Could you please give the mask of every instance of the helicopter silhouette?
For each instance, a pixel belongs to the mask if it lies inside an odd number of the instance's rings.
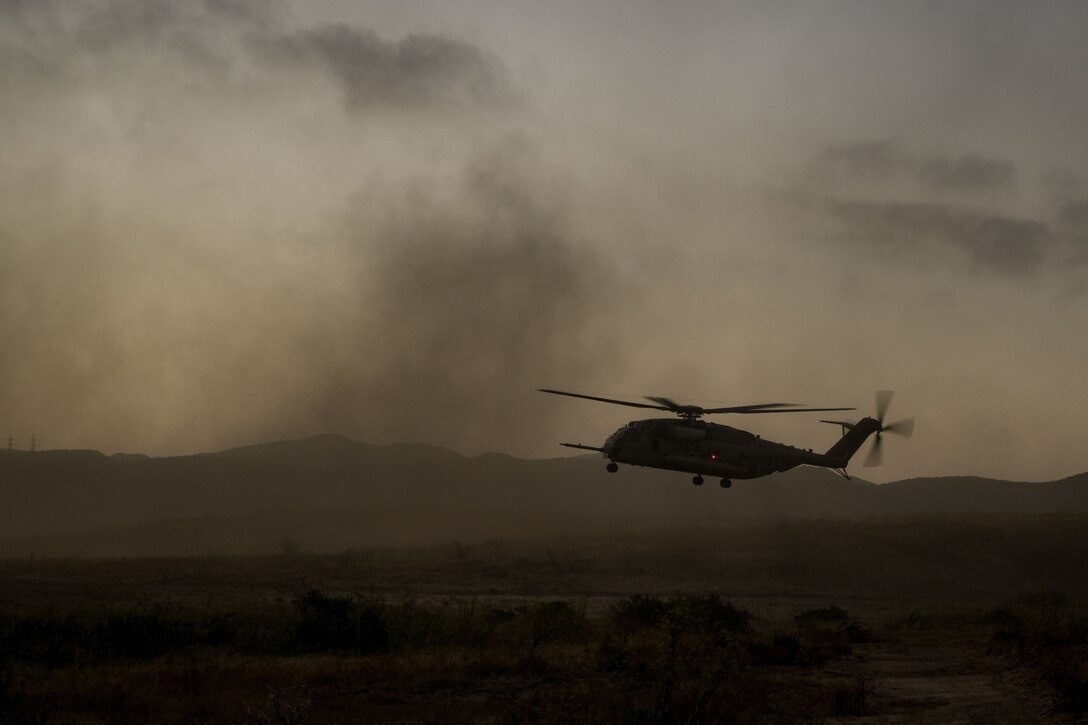
[[[865,466],[878,466],[882,461],[882,432],[895,433],[909,438],[913,432],[913,417],[885,425],[884,420],[894,392],[885,390],[876,392],[876,417],[866,417],[855,423],[837,420],[820,421],[841,426],[843,435],[825,454],[763,439],[747,431],[701,420],[705,414],[748,414],[847,411],[856,408],[815,408],[786,403],[771,403],[713,408],[679,404],[666,397],[646,397],[651,403],[633,402],[550,389],[538,389],[542,392],[638,408],[664,410],[676,414],[679,418],[658,418],[633,421],[614,431],[600,447],[562,442],[565,447],[601,452],[609,461],[605,469],[614,474],[622,464],[693,473],[692,484],[702,486],[705,475],[721,478],[720,487],[730,488],[734,479],[752,479],[806,465],[830,468],[849,480],[846,468],[850,460],[870,436],[875,435],[874,444],[865,461]]]

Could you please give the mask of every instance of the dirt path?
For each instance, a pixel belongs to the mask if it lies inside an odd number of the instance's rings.
[[[1043,687],[1027,673],[996,657],[989,655],[966,634],[948,631],[904,630],[875,642],[856,646],[851,657],[828,664],[817,678],[837,699],[836,710],[845,714],[827,721],[838,723],[1041,723],[1068,721],[1055,714]]]

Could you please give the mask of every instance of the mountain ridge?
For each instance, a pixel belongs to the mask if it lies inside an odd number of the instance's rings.
[[[968,476],[922,477],[878,485],[858,478],[847,480],[825,469],[803,467],[759,479],[737,482],[727,491],[714,486],[692,487],[686,474],[623,466],[618,474],[607,474],[600,459],[580,457],[525,459],[493,452],[470,456],[427,444],[374,445],[330,433],[298,439],[267,442],[187,456],[152,457],[129,453],[114,457],[87,450],[20,452],[0,456],[0,554],[14,549],[1,542],[30,542],[50,537],[76,537],[170,521],[247,521],[292,535],[291,516],[317,531],[323,516],[343,529],[336,542],[350,541],[353,531],[380,531],[395,539],[398,529],[469,539],[497,532],[515,536],[519,530],[564,531],[566,521],[636,521],[668,526],[700,516],[722,521],[917,516],[993,516],[1088,514],[1088,472],[1044,483],[1005,481]]]

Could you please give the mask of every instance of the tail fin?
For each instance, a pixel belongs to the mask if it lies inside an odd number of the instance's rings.
[[[865,418],[855,424],[842,421],[820,421],[834,424],[841,425],[845,434],[827,451],[826,456],[836,460],[836,467],[845,468],[850,459],[873,433],[880,429],[879,422],[871,418]]]

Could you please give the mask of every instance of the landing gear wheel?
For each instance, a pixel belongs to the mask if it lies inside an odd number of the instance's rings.
[[[732,484],[731,480],[727,478],[722,478],[720,484],[721,487],[726,489],[730,488]]]
[[[699,475],[693,476],[692,483],[696,486],[702,486],[704,482],[703,476]]]
[[[618,466],[615,462],[611,462],[606,466],[606,470],[611,473],[616,473],[618,470]]]

